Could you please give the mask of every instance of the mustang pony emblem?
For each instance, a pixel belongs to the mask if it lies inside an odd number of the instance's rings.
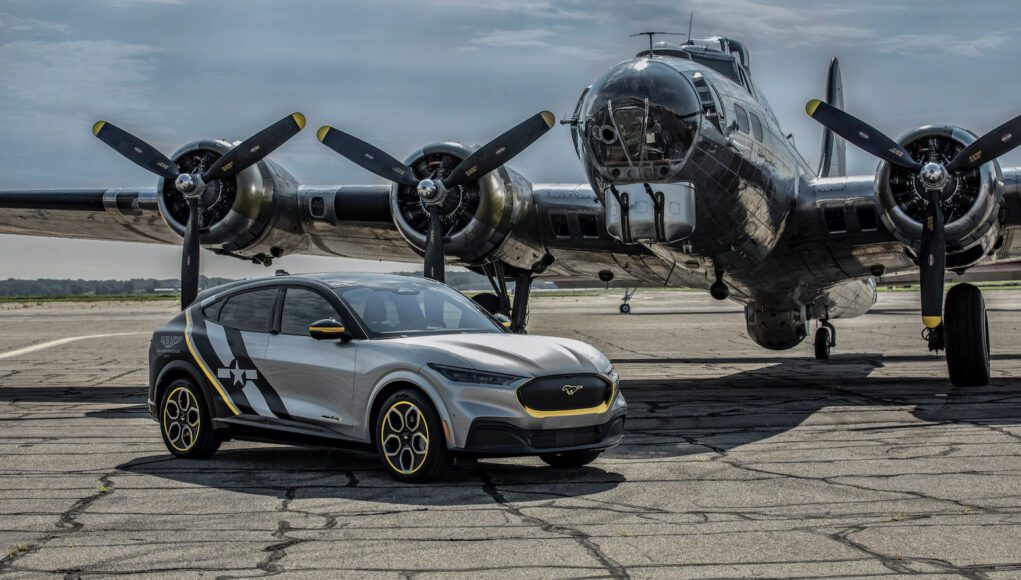
[[[561,390],[569,396],[572,396],[583,388],[583,385],[570,385],[568,384],[563,386]]]

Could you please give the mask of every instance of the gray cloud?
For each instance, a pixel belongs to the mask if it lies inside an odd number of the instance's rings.
[[[1000,31],[988,32],[973,38],[965,38],[942,35],[926,35],[916,34],[900,35],[885,39],[876,43],[876,48],[881,52],[892,54],[912,53],[924,58],[934,59],[952,56],[977,57],[986,54],[991,50],[1001,47],[1014,36],[1018,29],[1009,29]]]
[[[26,33],[45,32],[68,33],[70,30],[70,26],[63,23],[40,19],[16,16],[8,13],[0,13],[0,32],[7,33]]]
[[[36,138],[44,141],[64,143],[82,143],[88,134],[82,129],[93,115],[100,111],[116,112],[129,120],[141,112],[149,110],[148,90],[154,66],[146,59],[157,50],[149,46],[108,40],[92,41],[79,40],[53,42],[31,41],[16,41],[0,45],[0,70],[5,80],[0,93],[14,98],[0,113],[0,123],[7,127],[28,125]]]

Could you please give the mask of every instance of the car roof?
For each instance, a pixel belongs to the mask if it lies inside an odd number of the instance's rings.
[[[208,297],[239,288],[260,285],[270,282],[285,284],[290,282],[307,281],[319,282],[334,287],[355,286],[369,284],[376,286],[383,285],[394,285],[412,283],[441,284],[430,279],[422,277],[391,274],[364,272],[324,272],[321,273],[285,274],[235,281],[204,290],[196,297],[196,302],[200,302]]]

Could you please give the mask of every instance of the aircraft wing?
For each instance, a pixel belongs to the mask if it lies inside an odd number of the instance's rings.
[[[261,233],[265,239],[247,240],[248,246],[257,247],[289,242],[286,253],[344,256],[395,261],[416,261],[420,260],[396,230],[389,209],[390,186],[332,186],[298,187],[294,194],[280,196],[278,213],[285,218]],[[24,190],[0,191],[0,234],[6,234],[180,245],[183,237],[163,217],[155,187],[136,188]],[[232,251],[229,244],[206,245],[212,251]],[[275,230],[287,230],[301,235],[287,237]],[[243,223],[237,234],[244,238]]]

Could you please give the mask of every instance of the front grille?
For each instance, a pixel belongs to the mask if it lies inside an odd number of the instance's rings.
[[[530,443],[532,447],[539,449],[545,449],[570,447],[594,444],[601,440],[600,426],[590,426],[577,428],[530,431]]]
[[[565,375],[538,378],[519,388],[518,395],[520,402],[527,408],[534,411],[562,411],[594,408],[609,402],[612,392],[612,385],[605,379],[597,375]]]

